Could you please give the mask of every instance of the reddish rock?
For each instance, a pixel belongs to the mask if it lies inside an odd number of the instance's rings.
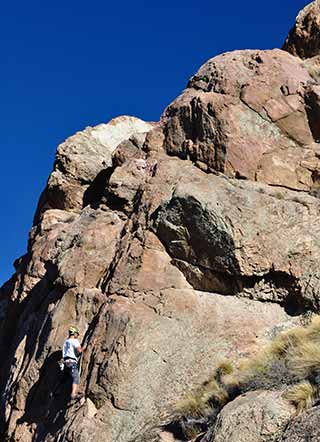
[[[320,55],[320,41],[319,37],[320,29],[320,0],[315,0],[306,6],[301,10],[296,19],[296,22],[294,26],[291,30],[284,44],[283,49],[291,53],[304,59],[319,55]]]
[[[208,61],[189,82],[187,89],[166,110],[163,117],[165,136],[165,146],[169,154],[191,159],[202,169],[206,171],[221,172],[231,176],[247,178],[264,182],[273,185],[280,185],[299,190],[310,190],[313,186],[313,172],[319,168],[317,153],[318,147],[315,143],[314,132],[310,126],[310,116],[315,119],[316,115],[311,108],[306,109],[305,87],[313,82],[307,70],[298,59],[280,50],[271,51],[237,51],[220,55]],[[313,160],[313,167],[306,167],[303,162]]]
[[[220,414],[214,430],[214,442],[274,442],[279,441],[279,434],[283,431],[295,412],[295,408],[284,401],[281,397],[281,392],[271,391],[254,391],[239,397],[230,403],[226,405]]]
[[[165,111],[160,124],[146,123],[131,117],[120,117],[108,123],[78,133],[59,146],[55,166],[39,204],[26,255],[15,261],[16,273],[0,290],[0,391],[2,399],[0,410],[0,437],[11,442],[51,441],[94,442],[142,442],[174,439],[172,434],[160,427],[164,415],[170,416],[177,402],[188,391],[206,380],[221,360],[227,358],[237,363],[239,358],[253,354],[282,328],[288,329],[301,319],[291,317],[319,309],[320,274],[318,269],[320,256],[319,199],[320,185],[319,140],[320,94],[317,74],[319,55],[304,61],[282,50],[256,51],[226,53],[209,60],[190,81],[187,88]],[[234,425],[246,432],[246,440],[272,440],[277,429],[281,430],[291,412],[280,403],[275,392],[256,392],[250,405],[242,396],[222,409],[217,438],[235,440]],[[82,361],[81,387],[85,399],[70,406],[68,386],[62,383],[57,362],[61,356],[61,347],[69,324],[78,325],[85,350]],[[285,433],[286,440],[299,440],[296,426],[289,426]],[[244,425],[252,415],[256,416],[259,426]]]
[[[320,438],[320,411],[319,406],[309,410],[292,420],[286,429],[281,439],[280,438],[281,442],[317,442]]]
[[[320,230],[316,227],[320,209],[319,200],[313,197],[284,189],[278,190],[261,184],[204,174],[186,163],[184,176],[176,186],[173,194],[163,203],[154,216],[154,228],[176,265],[185,275],[190,284],[197,289],[228,294],[234,294],[283,303],[292,309],[295,301],[298,309],[305,305],[317,309],[320,276],[317,263],[320,256],[319,242],[314,237],[320,238]]]

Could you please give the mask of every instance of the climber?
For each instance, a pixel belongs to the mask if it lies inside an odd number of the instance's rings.
[[[82,395],[78,393],[78,390],[80,381],[80,377],[78,363],[79,357],[83,351],[83,350],[78,339],[79,335],[79,331],[77,327],[73,326],[70,326],[68,339],[65,340],[63,347],[63,356],[64,372],[72,378],[72,382],[71,401],[75,400],[80,399]]]

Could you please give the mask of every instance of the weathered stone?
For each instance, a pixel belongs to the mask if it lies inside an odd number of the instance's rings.
[[[309,122],[310,128],[312,132],[313,137],[317,143],[320,143],[320,123],[319,125],[320,117],[320,85],[315,85],[305,88],[305,99],[307,114]],[[319,172],[319,164],[314,170],[315,171]],[[319,152],[318,155],[319,157]]]
[[[281,398],[281,392],[271,391],[256,391],[245,394],[239,397],[225,406],[219,416],[213,432],[213,436],[212,440],[215,442],[270,442],[276,441],[295,412],[294,407],[289,405]]]
[[[311,108],[307,115],[303,87],[313,81],[307,70],[298,59],[280,50],[270,51],[237,51],[220,55],[208,61],[189,82],[188,87],[167,109],[163,117],[165,137],[165,147],[168,153],[191,159],[198,164],[207,165],[208,171],[222,172],[234,177],[244,177],[274,185],[281,185],[298,190],[310,190],[313,184],[312,170],[301,165],[305,158],[316,158],[314,138],[309,125]]]
[[[291,30],[284,44],[283,49],[302,58],[309,58],[320,54],[320,41],[319,37],[320,29],[320,0],[315,0],[306,6],[301,10],[296,19],[296,22],[294,26]]]
[[[156,442],[173,439],[173,433],[163,427],[163,416],[170,417],[179,399],[208,379],[217,365],[226,358],[237,363],[240,357],[253,355],[280,330],[292,327],[300,318],[292,319],[292,315],[319,309],[320,211],[320,177],[318,56],[303,61],[284,51],[236,51],[210,59],[190,81],[186,90],[168,107],[159,124],[149,123],[130,117],[120,117],[108,123],[79,132],[59,147],[53,172],[41,199],[30,236],[27,253],[15,262],[16,273],[0,290],[0,396],[0,429],[2,438],[11,442],[115,442]],[[287,420],[292,409],[274,391],[250,393],[233,401],[222,410],[216,432],[217,440],[236,440],[234,428],[241,429],[247,440],[272,440]],[[83,401],[69,405],[69,386],[62,383],[57,363],[69,324],[78,325],[85,350],[82,360],[81,389],[84,394]],[[293,422],[284,435],[298,434]],[[251,425],[251,415],[259,425]]]
[[[138,156],[143,157],[143,154],[139,148],[130,140],[126,140],[121,143],[118,146],[114,152],[112,159],[113,161],[113,165],[116,167],[121,166],[127,161],[134,158],[137,158]]]
[[[315,407],[315,408],[308,410],[302,414],[291,421],[280,440],[282,442],[316,442],[320,440],[320,407]]]
[[[14,438],[23,437],[26,442],[39,434],[43,440],[50,441],[63,435],[79,442],[91,431],[95,437],[104,430],[105,440],[135,440],[142,431],[146,422],[160,423],[161,410],[171,408],[187,389],[204,381],[218,362],[226,357],[235,359],[255,352],[274,327],[278,328],[290,318],[275,302],[286,303],[288,310],[292,303],[287,284],[291,277],[304,285],[303,266],[318,263],[316,220],[319,209],[317,199],[286,190],[278,191],[261,184],[235,180],[205,174],[187,161],[167,157],[159,151],[156,174],[141,184],[141,201],[134,211],[123,218],[118,210],[85,208],[80,215],[57,210],[47,210],[32,236],[33,262],[39,255],[39,263],[48,263],[57,268],[50,278],[58,286],[52,292],[48,285],[30,296],[28,309],[21,312],[17,328],[20,334],[12,337],[7,370],[14,354],[18,362],[6,387],[8,394],[5,403],[9,426],[7,432]],[[63,399],[48,401],[49,417],[40,412],[41,401],[47,400],[56,377],[47,385],[47,377],[53,366],[44,362],[53,353],[58,354],[59,344],[69,323],[77,323],[84,330],[91,326],[86,354],[83,363],[82,386],[97,412],[72,409],[64,411]],[[237,292],[243,296],[260,299],[264,303],[205,293],[215,289],[228,294],[224,287],[238,287],[239,277],[245,287]],[[133,166],[142,166],[132,157],[112,172],[125,187]],[[53,332],[47,338],[42,334],[45,346],[37,351],[39,356],[36,362],[27,354],[50,322]],[[173,217],[169,242],[160,231],[176,201],[182,205]],[[163,243],[148,229],[150,216],[157,227],[156,231]],[[317,273],[316,269],[308,288],[315,296]],[[36,280],[41,281],[43,269],[39,264],[34,267]],[[65,426],[63,416],[74,420],[78,425]],[[316,299],[306,301],[306,289],[302,299],[314,307]],[[8,398],[13,396],[16,402],[13,408]],[[27,420],[28,424],[16,425],[19,420]],[[97,299],[89,308],[89,298]],[[25,399],[33,395],[32,405]],[[42,303],[41,311],[37,313],[40,298]],[[73,285],[81,289],[65,290]],[[191,285],[204,291],[193,291]],[[293,249],[288,259],[288,247]],[[8,330],[8,320],[2,330]],[[23,336],[33,336],[28,342]],[[39,379],[38,368],[43,373]],[[99,286],[104,294],[94,286]]]
[[[124,167],[117,167],[109,180],[108,193],[112,200],[113,207],[117,207],[127,212],[132,212],[134,205],[139,202],[139,196],[142,190],[143,185],[149,176],[149,167],[147,161],[143,158],[133,158],[128,160]]]
[[[227,357],[234,358],[256,351],[264,340],[268,330],[280,323],[286,321],[288,317],[279,306],[198,292],[188,289],[168,289],[161,292],[156,303],[149,307],[142,298],[136,302],[116,296],[112,297],[113,303],[100,318],[96,331],[103,353],[96,353],[94,360],[96,365],[90,367],[90,382],[87,387],[88,395],[99,410],[96,417],[105,422],[113,423],[107,427],[110,434],[105,440],[133,440],[142,430],[145,422],[159,423],[160,411],[173,405],[191,385],[196,385],[204,381],[217,363]],[[83,367],[85,379],[87,366],[84,362]]]
[[[118,243],[124,223],[116,214],[110,211],[94,211],[91,209],[85,209],[81,214],[74,224],[73,222],[63,233],[58,236],[57,241],[61,244],[52,253],[51,257],[53,264],[57,266],[59,276],[58,281],[63,287],[69,287],[92,288],[96,287],[103,276],[108,270],[115,256]]]
[[[11,346],[6,347],[6,361],[2,366],[2,381],[5,385],[6,394],[2,398],[2,405],[6,410],[9,421],[7,432],[8,436],[12,436],[13,440],[31,440],[35,433],[40,431],[47,419],[65,409],[69,393],[67,385],[61,383],[59,370],[57,362],[61,357],[61,344],[65,336],[70,323],[77,323],[85,335],[101,306],[106,300],[99,290],[95,289],[76,290],[72,289],[64,293],[55,290],[48,294],[46,298],[39,301],[33,298],[29,302],[28,308],[17,319],[15,334],[11,338]],[[10,372],[10,359],[14,354],[15,360],[15,370]],[[10,396],[14,391],[15,401],[11,401]],[[21,420],[21,426],[16,424],[16,420]],[[51,423],[49,418],[48,426],[49,433]]]
[[[48,184],[41,198],[37,212],[36,219],[38,218],[40,213],[49,208],[80,211],[84,204],[84,194],[97,177],[112,165],[112,155],[117,146],[123,141],[127,140],[135,135],[145,134],[155,126],[134,117],[122,116],[112,120],[107,124],[101,124],[93,128],[89,127],[69,138],[58,147],[56,160],[54,170],[49,177]]]
[[[301,308],[301,304],[317,310],[319,303],[318,295],[320,276],[317,263],[320,257],[319,241],[314,238],[320,238],[320,231],[316,227],[320,209],[320,205],[317,199],[288,190],[279,191],[260,184],[207,175],[194,171],[192,179],[189,178],[191,169],[175,188],[171,197],[154,215],[156,232],[177,266],[185,275],[190,284],[197,289],[229,294],[239,294],[282,303],[289,308]]]

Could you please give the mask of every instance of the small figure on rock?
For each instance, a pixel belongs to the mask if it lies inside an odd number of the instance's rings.
[[[69,333],[68,339],[65,340],[63,347],[63,357],[64,371],[67,375],[71,377],[72,383],[71,400],[73,401],[81,398],[82,396],[78,391],[80,380],[79,365],[79,357],[83,351],[80,343],[78,339],[80,334],[78,328],[74,326],[70,326],[68,333]]]

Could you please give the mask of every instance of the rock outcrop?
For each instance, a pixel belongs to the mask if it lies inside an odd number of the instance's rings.
[[[309,308],[317,311],[320,276],[318,266],[320,251],[313,235],[320,237],[320,232],[316,226],[320,211],[320,206],[314,197],[284,189],[280,191],[273,188],[241,180],[230,180],[224,177],[207,175],[194,171],[192,179],[189,174],[181,179],[170,199],[160,206],[155,217],[156,234],[164,244],[174,263],[184,274],[193,287],[202,290],[226,294],[236,294],[264,301],[278,302],[292,313],[300,313]]]
[[[315,0],[309,4],[298,14],[295,25],[290,32],[284,44],[283,49],[304,59],[320,55],[320,42],[319,38],[320,26],[320,4],[319,0]]]
[[[314,409],[308,410],[305,414],[298,417],[292,420],[288,426],[284,434],[282,441],[285,442],[314,442],[318,441],[320,437],[319,422],[319,407],[315,407]]]
[[[225,173],[229,177],[243,178],[297,190],[311,190],[318,187],[317,171],[319,167],[318,122],[314,120],[319,96],[318,86],[299,59],[280,50],[264,51],[251,51],[237,51],[220,55],[208,61],[189,82],[187,89],[169,106],[164,115],[165,146],[168,153],[183,158],[189,158],[204,171]]]
[[[208,61],[190,80],[185,90],[164,112],[159,123],[148,123],[132,117],[122,117],[78,133],[59,146],[53,172],[40,199],[26,254],[15,262],[16,272],[0,291],[0,352],[1,356],[0,387],[1,392],[0,425],[3,439],[12,442],[114,442],[181,440],[185,437],[170,421],[176,404],[189,390],[206,381],[216,366],[226,358],[235,362],[254,354],[280,331],[300,323],[307,313],[320,311],[320,229],[318,222],[320,211],[320,83],[315,71],[318,64],[317,27],[319,2],[315,1],[300,14],[283,50],[259,51],[237,51],[220,55]],[[317,418],[316,411],[292,420],[294,409],[281,395],[281,391],[249,391],[246,396],[232,396],[202,437],[208,442],[239,441],[238,431],[246,441],[304,441],[303,435]],[[85,352],[82,359],[81,387],[85,399],[70,406],[68,386],[63,383],[57,362],[61,356],[61,347],[69,324],[76,324],[81,330]]]
[[[226,405],[220,414],[213,432],[213,440],[216,442],[271,442],[276,441],[285,428],[295,411],[293,407],[286,403],[277,392],[255,391],[239,397],[230,403]]]
[[[43,210],[50,208],[79,211],[91,202],[91,196],[98,199],[97,188],[104,179],[108,169],[112,164],[112,153],[122,141],[127,141],[138,147],[142,146],[146,133],[152,128],[152,124],[145,122],[134,117],[122,116],[112,120],[107,124],[101,124],[93,128],[89,127],[69,138],[58,147],[54,169],[50,176],[46,189],[40,200],[36,217],[36,221]]]

